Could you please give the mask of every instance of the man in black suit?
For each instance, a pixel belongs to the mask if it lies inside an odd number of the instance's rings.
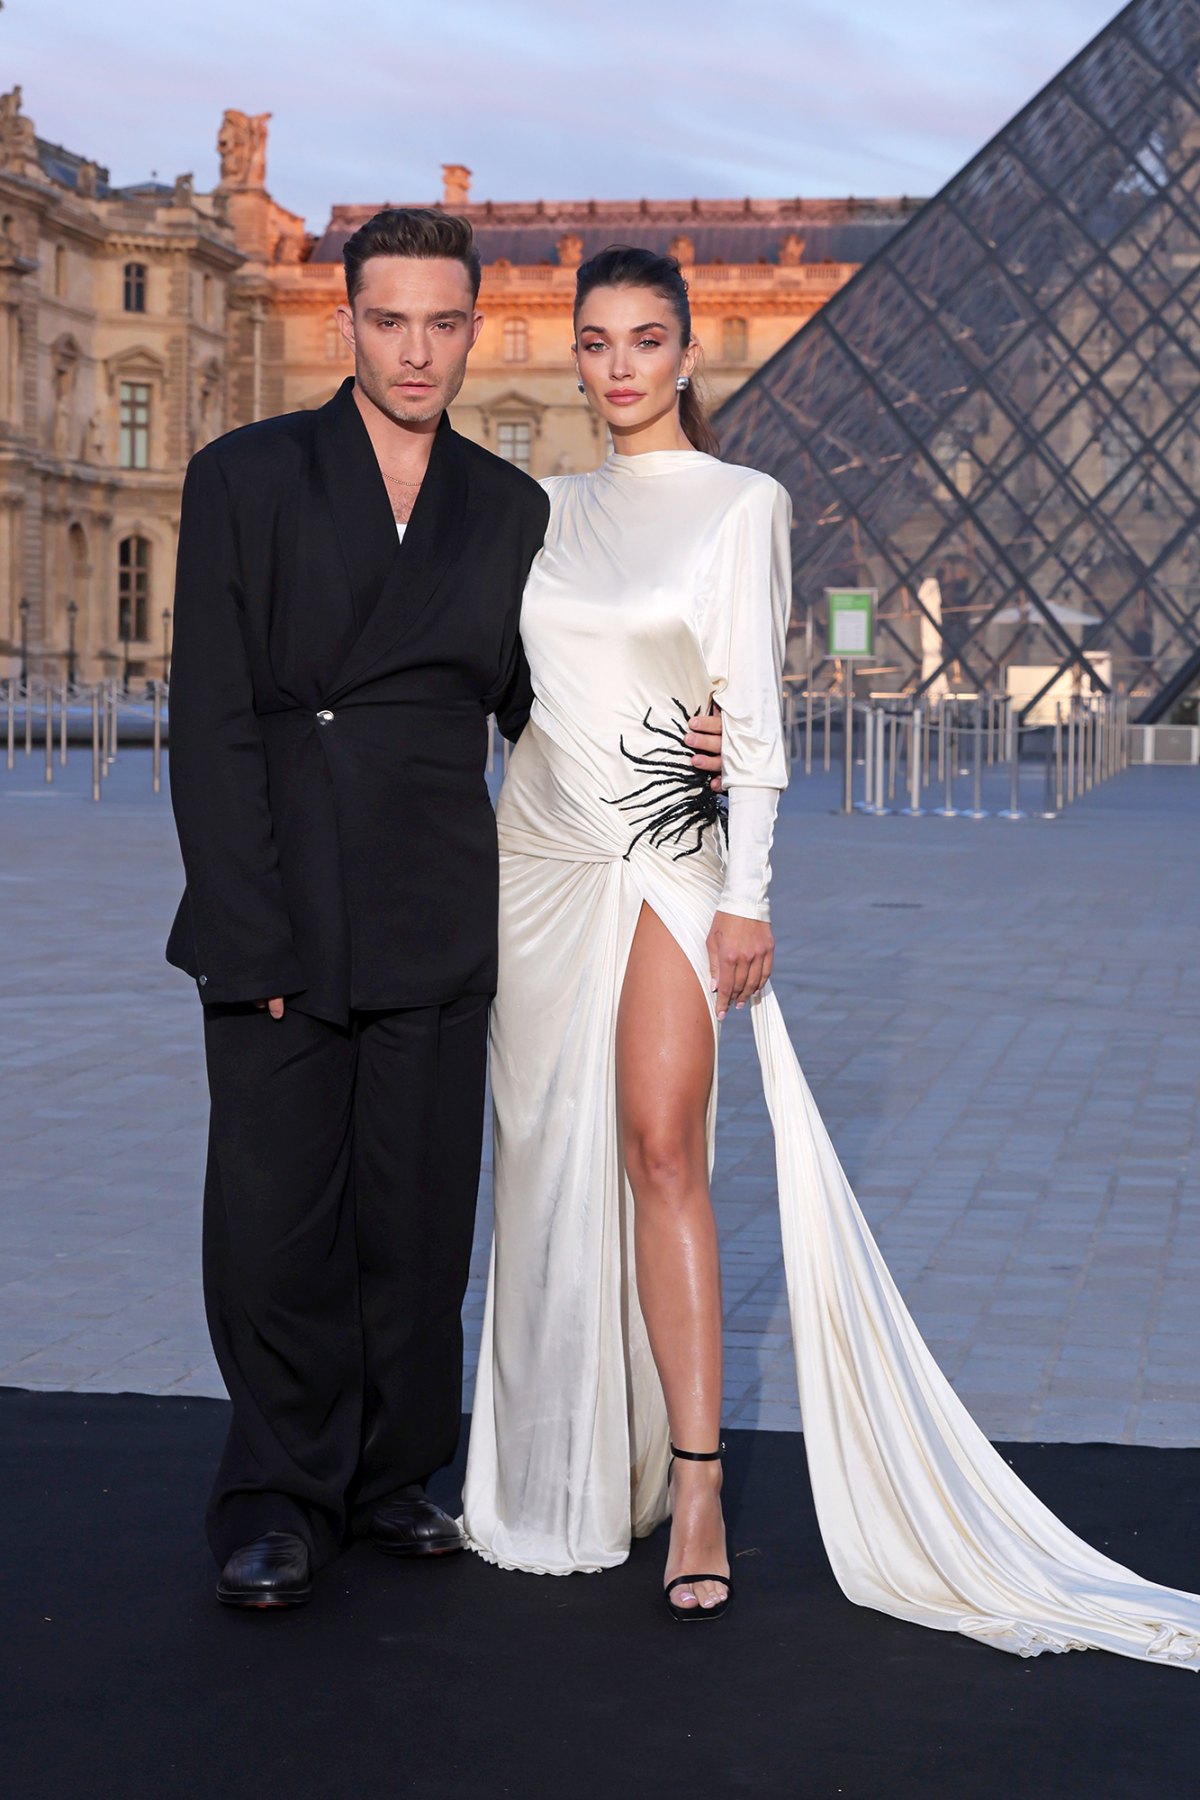
[[[312,1571],[356,1535],[395,1555],[439,1555],[462,1547],[457,1523],[426,1496],[424,1481],[454,1456],[460,1419],[462,1322],[480,1160],[488,1005],[496,977],[497,849],[484,769],[488,713],[515,737],[532,702],[517,631],[520,594],[549,516],[546,494],[523,473],[452,431],[447,415],[483,321],[477,307],[480,267],[467,222],[435,212],[390,209],[367,222],[344,247],[348,300],[338,316],[356,371],[324,408],[249,425],[205,447],[188,467],[181,520],[171,698],[171,791],[187,879],[167,958],[196,979],[204,1006],[211,1117],[204,1223],[205,1298],[214,1348],[233,1403],[233,1420],[207,1515],[222,1601],[239,1606],[295,1606],[309,1597]]]

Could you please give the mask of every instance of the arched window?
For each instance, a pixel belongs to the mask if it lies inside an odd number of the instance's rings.
[[[525,320],[517,318],[506,319],[503,326],[503,361],[510,363],[522,363],[528,361],[528,327]]]
[[[121,540],[118,549],[118,636],[122,642],[145,641],[149,635],[150,589],[150,542],[142,536],[132,535]]]
[[[129,262],[124,266],[123,279],[123,303],[125,312],[144,313],[146,309],[146,266],[136,262]]]
[[[744,318],[727,318],[723,324],[723,361],[739,363],[746,361],[748,350],[748,334],[747,323]]]

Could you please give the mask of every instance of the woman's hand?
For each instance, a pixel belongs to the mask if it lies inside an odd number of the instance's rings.
[[[724,1018],[731,1004],[740,1009],[746,1001],[759,993],[769,978],[773,963],[774,940],[769,924],[718,911],[707,940],[712,990],[716,997],[716,1013],[719,1021]]]
[[[688,728],[684,740],[686,746],[696,752],[691,758],[692,766],[710,775],[709,785],[714,794],[723,792],[722,769],[723,737],[723,722],[719,707],[714,706],[713,712],[694,715],[688,722]]]

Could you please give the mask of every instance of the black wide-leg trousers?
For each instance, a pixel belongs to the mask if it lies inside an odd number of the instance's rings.
[[[481,1152],[488,1001],[469,995],[445,1005],[354,1016],[344,1029],[289,1008],[279,1022],[253,1007],[209,1007],[204,1021],[211,1115],[204,1221],[204,1297],[214,1349],[233,1403],[233,1419],[208,1511],[208,1537],[218,1562],[267,1530],[293,1530],[309,1544],[316,1563],[329,1559],[382,1501],[448,1463],[455,1453],[461,1416],[462,1304],[468,1275]]]

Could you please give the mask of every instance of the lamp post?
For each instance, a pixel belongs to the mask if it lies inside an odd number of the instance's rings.
[[[76,676],[76,625],[79,608],[73,599],[68,602],[66,609],[68,625],[68,660],[67,679],[68,689],[74,691]]]
[[[28,630],[30,603],[27,598],[21,598],[18,608],[20,623],[20,679],[22,687],[26,687],[28,680]]]
[[[171,613],[170,609],[164,608],[162,613],[163,637],[163,677],[164,683],[169,683],[170,675],[170,635]]]

